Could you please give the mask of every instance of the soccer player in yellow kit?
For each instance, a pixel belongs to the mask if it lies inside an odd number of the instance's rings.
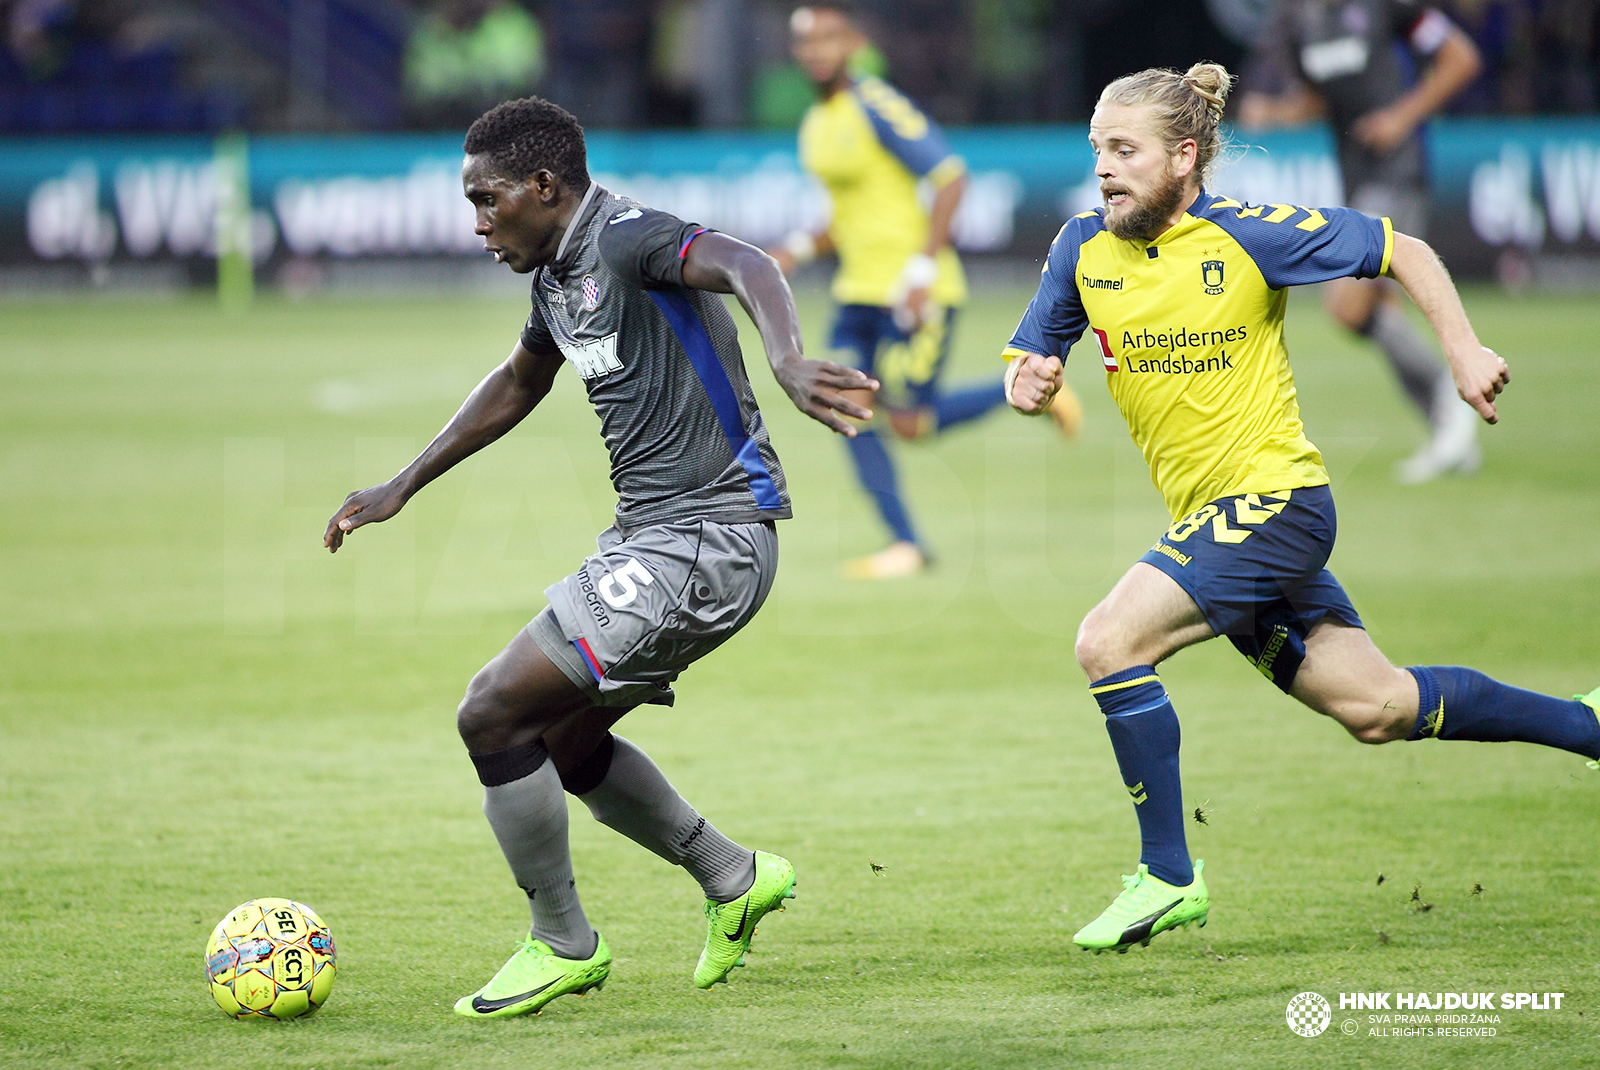
[[[1394,667],[1375,645],[1327,564],[1337,521],[1322,457],[1303,432],[1283,333],[1288,287],[1346,277],[1392,277],[1411,295],[1438,335],[1461,397],[1493,424],[1496,396],[1510,381],[1505,361],[1480,345],[1447,272],[1428,245],[1354,209],[1244,204],[1201,187],[1220,146],[1217,128],[1232,78],[1218,64],[1198,64],[1186,74],[1153,69],[1119,79],[1102,91],[1089,136],[1106,207],[1069,219],[1052,245],[1038,291],[1005,351],[1007,400],[1025,414],[1038,413],[1061,383],[1061,360],[1086,330],[1092,332],[1111,389],[1174,522],[1080,625],[1074,650],[1106,723],[1142,832],[1141,863],[1110,907],[1073,937],[1085,950],[1120,952],[1174,926],[1205,922],[1210,904],[1200,862],[1191,862],[1185,841],[1178,720],[1154,666],[1183,647],[1223,634],[1274,684],[1368,743],[1427,738],[1536,742],[1600,760],[1600,689],[1569,701],[1514,688],[1459,666]]]
[[[871,408],[880,400],[896,436],[912,439],[938,433],[982,416],[1005,401],[999,380],[945,392],[938,383],[959,309],[968,295],[960,260],[949,243],[950,223],[967,183],[964,161],[952,153],[941,131],[909,100],[880,78],[853,76],[849,62],[868,42],[840,3],[797,8],[791,19],[794,54],[818,87],[820,99],[805,115],[798,135],[801,164],[824,184],[833,204],[829,227],[818,233],[796,232],[771,252],[787,272],[821,252],[836,251],[840,264],[831,292],[840,306],[830,345],[849,352],[852,363],[885,384],[880,397],[858,399]],[[900,492],[893,460],[877,430],[867,427],[847,441],[858,475],[894,538],[885,550],[845,563],[844,575],[858,579],[892,578],[924,569],[927,557]],[[1082,412],[1068,391],[1054,401],[1054,415],[1063,432],[1074,433]],[[934,190],[931,210],[919,202],[918,185],[925,180]]]

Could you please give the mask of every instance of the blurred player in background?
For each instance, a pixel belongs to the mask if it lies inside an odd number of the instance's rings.
[[[1302,123],[1326,115],[1335,134],[1347,204],[1366,215],[1388,217],[1403,234],[1424,235],[1429,211],[1423,124],[1476,78],[1482,64],[1473,40],[1436,9],[1415,0],[1275,0],[1259,38],[1255,68],[1265,76],[1288,80],[1281,93],[1248,91],[1241,96],[1239,114],[1242,125],[1255,128]],[[1397,467],[1397,479],[1406,484],[1422,483],[1449,472],[1471,473],[1480,465],[1476,415],[1459,397],[1449,369],[1403,311],[1394,288],[1377,279],[1344,278],[1330,283],[1326,294],[1328,311],[1345,327],[1372,340],[1383,351],[1409,397],[1430,424],[1431,441]],[[1404,52],[1429,64],[1426,75],[1409,87]]]
[[[799,321],[782,272],[761,250],[611,194],[588,176],[583,131],[571,114],[541,99],[503,103],[477,119],[466,136],[463,184],[487,250],[517,273],[533,273],[532,312],[508,359],[482,381],[440,435],[390,482],[351,494],[328,523],[324,544],[334,552],[351,532],[394,515],[424,486],[512,429],[543,400],[564,363],[572,364],[601,420],[619,501],[615,521],[578,572],[546,590],[549,605],[474,677],[458,710],[458,728],[485,789],[484,811],[516,879],[527,895],[534,923],[522,946],[488,984],[454,1006],[468,1018],[530,1014],[558,996],[597,988],[610,972],[611,952],[583,914],[572,875],[564,789],[582,799],[597,819],[689,872],[703,888],[709,932],[693,981],[706,989],[740,965],[758,920],[793,895],[794,868],[782,857],[745,848],[725,837],[680,796],[643,751],[608,730],[639,703],[673,704],[672,680],[750,621],[771,588],[778,559],[774,520],[791,515],[784,477],[749,385],[732,320],[718,293],[734,293],[759,330],[775,377],[801,410],[846,435],[855,431],[838,413],[865,420],[872,413],[841,394],[878,385],[860,371],[802,358]]]
[[[879,77],[856,77],[850,61],[869,44],[842,4],[799,7],[791,17],[793,54],[816,85],[821,98],[805,115],[798,135],[801,164],[824,184],[832,200],[832,218],[825,231],[792,233],[780,248],[770,250],[787,273],[823,252],[836,251],[840,264],[831,289],[840,307],[830,336],[833,349],[847,351],[857,367],[884,382],[882,401],[893,433],[908,440],[936,434],[984,415],[1005,401],[999,381],[946,392],[939,381],[960,307],[968,295],[963,269],[950,241],[950,224],[968,182],[963,161],[951,152],[941,131],[913,104]],[[900,491],[895,465],[878,430],[867,427],[847,442],[861,483],[873,499],[894,540],[885,550],[845,563],[843,573],[853,579],[893,578],[920,572],[929,560]],[[1062,429],[1075,434],[1082,415],[1074,397],[1064,390],[1051,409]],[[931,211],[919,201],[918,184],[924,180],[934,191]]]
[[[1154,69],[1118,79],[1102,91],[1089,135],[1106,207],[1070,219],[1052,245],[1039,289],[1006,349],[1008,401],[1023,413],[1038,413],[1061,383],[1061,360],[1086,329],[1094,333],[1111,389],[1174,522],[1080,625],[1074,651],[1105,721],[1142,833],[1141,863],[1111,907],[1073,937],[1086,951],[1124,950],[1172,927],[1206,921],[1210,901],[1199,863],[1189,857],[1179,767],[1180,725],[1155,666],[1184,647],[1224,634],[1273,684],[1368,743],[1428,739],[1535,742],[1600,760],[1600,690],[1569,701],[1521,690],[1460,666],[1395,667],[1375,646],[1342,587],[1325,566],[1335,543],[1336,518],[1323,459],[1304,433],[1283,337],[1288,287],[1342,278],[1391,276],[1416,301],[1442,342],[1460,396],[1492,424],[1496,397],[1510,378],[1504,361],[1479,343],[1446,270],[1427,244],[1349,208],[1251,207],[1201,188],[1220,147],[1218,128],[1231,77],[1216,64],[1197,64],[1186,74]]]

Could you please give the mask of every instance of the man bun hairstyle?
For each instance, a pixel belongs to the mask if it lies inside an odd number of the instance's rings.
[[[1196,171],[1203,182],[1208,181],[1224,147],[1219,125],[1234,78],[1221,64],[1197,62],[1182,74],[1170,69],[1152,68],[1118,78],[1105,87],[1098,103],[1150,107],[1157,134],[1170,149],[1175,149],[1184,139],[1194,139],[1197,148]]]
[[[540,169],[548,170],[570,189],[581,191],[589,186],[584,131],[574,116],[556,104],[537,96],[502,102],[479,117],[470,127],[464,142],[464,152],[470,155],[485,154],[495,173],[513,181],[524,181]]]

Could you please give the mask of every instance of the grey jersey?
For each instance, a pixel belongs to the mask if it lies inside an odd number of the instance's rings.
[[[1358,118],[1398,101],[1408,88],[1400,50],[1409,47],[1416,56],[1431,56],[1441,45],[1453,26],[1442,14],[1415,0],[1278,0],[1263,28],[1258,48],[1268,63],[1282,73],[1299,76],[1326,101],[1336,140],[1347,197],[1362,185],[1374,183],[1422,188],[1427,184],[1421,131],[1389,153],[1378,154],[1355,138],[1351,131]]]
[[[791,516],[784,478],[749,383],[732,319],[719,295],[683,286],[683,258],[702,229],[592,185],[553,261],[533,274],[532,309],[522,336],[523,346],[534,351],[559,350],[580,376],[600,419],[618,502],[615,522],[625,533],[645,525],[699,518],[735,524]]]

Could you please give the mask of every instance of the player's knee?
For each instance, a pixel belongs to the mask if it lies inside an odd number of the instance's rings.
[[[487,749],[495,749],[494,745],[505,732],[510,722],[507,703],[496,687],[491,673],[486,669],[480,671],[470,683],[457,711],[457,731],[469,750],[475,753]]]
[[[1360,284],[1335,284],[1329,288],[1325,303],[1328,313],[1343,326],[1352,331],[1363,333],[1368,330],[1379,303],[1380,294],[1370,287]]]
[[[937,420],[930,409],[914,409],[910,410],[897,410],[890,413],[889,420],[891,428],[897,437],[904,440],[913,440],[931,436],[937,431]]]
[[[1092,682],[1128,666],[1120,663],[1126,660],[1126,654],[1115,640],[1112,630],[1101,625],[1095,612],[1091,612],[1079,626],[1074,646],[1074,654],[1080,666]]]
[[[1328,301],[1327,306],[1328,313],[1346,329],[1358,333],[1365,333],[1369,325],[1370,315],[1363,315],[1360,310],[1352,308],[1349,304],[1337,301]]]

